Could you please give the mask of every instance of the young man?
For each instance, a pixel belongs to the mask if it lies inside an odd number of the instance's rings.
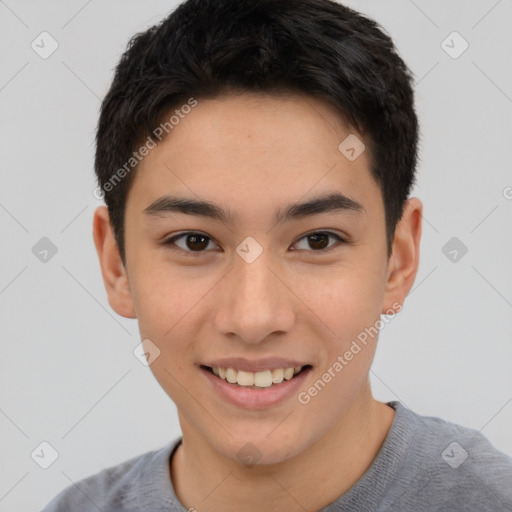
[[[398,313],[415,279],[419,260],[422,202],[408,196],[415,178],[418,135],[411,75],[390,41],[375,22],[331,0],[187,0],[159,25],[135,37],[120,61],[110,90],[103,103],[97,134],[96,174],[107,205],[95,210],[94,237],[110,305],[121,316],[137,319],[148,363],[158,382],[177,406],[182,436],[162,448],[107,469],[65,489],[44,511],[304,511],[512,511],[512,459],[497,450],[478,432],[437,418],[420,416],[398,402],[383,403],[373,399],[368,378],[384,313],[388,319]]]

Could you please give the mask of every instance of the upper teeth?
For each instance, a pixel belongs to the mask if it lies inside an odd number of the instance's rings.
[[[289,380],[301,370],[301,366],[284,368],[255,372],[251,372],[239,370],[238,371],[232,368],[213,367],[212,370],[214,374],[232,384],[236,383],[241,386],[269,387],[273,384],[278,384],[285,380]]]

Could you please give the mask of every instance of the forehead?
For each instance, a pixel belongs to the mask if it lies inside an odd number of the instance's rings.
[[[194,147],[196,155],[236,156],[238,164],[243,154],[263,157],[265,153],[275,158],[279,155],[280,161],[288,161],[292,163],[299,158],[317,158],[331,162],[333,156],[338,156],[338,146],[342,139],[350,133],[340,116],[327,104],[319,100],[302,95],[284,94],[278,96],[244,93],[197,101],[198,105],[180,120],[178,125],[174,127],[168,139],[175,142],[173,151],[182,154]]]
[[[246,93],[234,96],[226,96],[205,100],[197,99],[197,105],[181,116],[168,135],[139,164],[132,187],[137,190],[136,198],[142,210],[159,197],[170,192],[220,203],[229,203],[232,211],[253,205],[253,212],[271,204],[273,214],[276,204],[284,207],[290,203],[328,192],[340,192],[360,203],[375,202],[375,192],[380,193],[369,171],[369,156],[365,150],[354,160],[350,160],[340,149],[340,143],[355,135],[363,143],[362,137],[351,131],[334,109],[325,103],[313,98],[299,95],[275,96]]]

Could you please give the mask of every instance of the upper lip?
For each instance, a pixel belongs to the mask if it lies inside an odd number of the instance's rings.
[[[267,370],[271,370],[283,368],[298,367],[302,367],[309,364],[300,361],[277,357],[271,357],[254,360],[250,360],[239,357],[232,357],[228,358],[223,358],[209,361],[203,364],[203,366],[227,368],[251,372],[257,372]]]

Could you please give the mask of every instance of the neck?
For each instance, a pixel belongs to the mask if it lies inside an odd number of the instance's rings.
[[[319,510],[334,501],[357,482],[374,460],[384,441],[394,418],[394,409],[373,399],[368,387],[364,396],[357,398],[342,419],[320,440],[295,457],[276,464],[257,464],[249,467],[221,456],[201,436],[186,436],[187,429],[183,429],[183,441],[175,453],[171,463],[171,477],[177,497],[187,508],[204,512],[223,510],[227,512],[243,510],[249,512],[265,509],[277,512],[295,510]]]

